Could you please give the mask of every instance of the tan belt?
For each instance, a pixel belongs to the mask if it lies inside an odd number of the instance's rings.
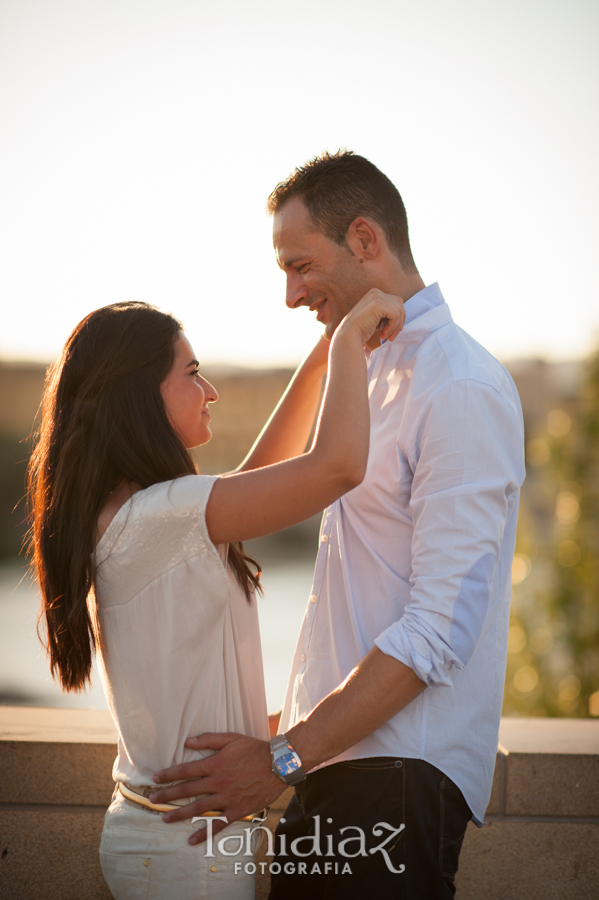
[[[155,786],[134,786],[124,783],[117,783],[117,788],[125,799],[153,812],[169,812],[195,801],[198,797],[184,798],[167,803],[154,803],[149,799],[149,795],[159,789]],[[268,807],[256,813],[243,817],[242,821],[252,821],[255,819],[265,819],[268,813]],[[200,817],[215,817],[222,816],[223,812],[219,810],[203,812]]]

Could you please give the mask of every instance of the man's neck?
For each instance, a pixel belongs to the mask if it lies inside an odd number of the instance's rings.
[[[393,275],[385,285],[376,285],[386,293],[401,297],[405,304],[413,296],[425,288],[426,286],[418,272],[408,275],[402,271],[401,273],[393,273]],[[381,345],[379,334],[375,333],[372,338],[368,341],[366,346],[372,351]]]

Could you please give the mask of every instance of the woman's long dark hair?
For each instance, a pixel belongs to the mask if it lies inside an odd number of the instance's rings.
[[[28,492],[31,523],[29,548],[42,597],[40,620],[45,619],[50,669],[66,691],[81,691],[90,681],[92,654],[98,645],[98,631],[87,601],[94,584],[93,557],[98,517],[111,491],[125,481],[145,487],[197,472],[196,464],[169,422],[159,387],[174,365],[177,339],[183,328],[175,318],[141,302],[116,303],[90,313],[72,332],[58,360],[48,372],[42,405],[42,422],[28,472]],[[259,585],[260,571],[253,572],[248,563],[257,566],[239,544],[229,546],[229,559],[249,601]]]

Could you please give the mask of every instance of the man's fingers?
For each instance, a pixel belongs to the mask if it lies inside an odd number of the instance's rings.
[[[196,750],[204,750],[209,749],[217,751],[220,750],[233,740],[237,739],[239,735],[232,733],[203,733],[202,735],[187,738],[185,744],[188,748]]]
[[[188,797],[194,797],[209,792],[209,777],[188,780],[159,790],[158,789],[149,796],[152,803],[163,803],[181,799]]]
[[[163,784],[168,784],[174,781],[183,781],[206,776],[210,774],[211,767],[208,761],[213,757],[208,757],[207,759],[195,760],[167,768],[156,773],[153,777],[154,783],[158,785]]]
[[[159,799],[192,798],[192,802],[165,813],[162,819],[167,823],[179,822],[202,816],[208,812],[222,810],[230,822],[252,813],[271,802],[283,792],[284,784],[271,772],[270,749],[267,741],[240,735],[202,735],[189,742],[192,746],[206,742],[213,748],[221,743],[221,749],[206,759],[185,764],[158,773],[158,778],[171,778],[176,775],[191,774],[192,778],[184,783],[168,787],[163,791],[152,793]],[[203,777],[196,777],[203,772],[208,773]]]
[[[167,823],[172,823],[185,820],[204,815],[208,812],[212,812],[219,811],[218,815],[226,815],[222,810],[224,803],[223,799],[218,795],[214,794],[209,795],[162,814],[163,821]]]
[[[154,783],[158,784],[201,777],[210,774],[218,756],[212,755],[200,760],[196,760],[167,768],[159,771],[153,777]],[[233,733],[229,734],[215,733],[204,733],[198,736],[188,738],[185,743],[188,748],[196,750],[220,750],[233,740],[239,739],[239,735]]]

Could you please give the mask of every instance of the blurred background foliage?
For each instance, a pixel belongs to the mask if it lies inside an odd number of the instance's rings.
[[[527,476],[522,492],[513,574],[512,610],[503,715],[599,716],[599,593],[598,570],[599,531],[599,352],[581,365],[576,391],[562,391],[558,404],[541,403],[545,414],[535,416],[525,415]]]
[[[513,591],[503,715],[550,716],[599,716],[599,351],[589,361],[551,364],[538,360],[520,360],[508,364],[521,396],[525,422],[527,475],[522,491],[516,550],[512,571]],[[44,375],[44,366],[0,363],[0,563],[17,557],[25,531],[24,479],[30,443],[27,438],[40,399]],[[243,458],[289,380],[291,370],[248,370],[217,366],[205,374],[218,385],[220,399],[213,409],[214,439],[197,453],[202,472],[224,472],[236,466]],[[315,556],[318,526],[317,519],[265,540],[252,549],[264,563],[296,555]]]

